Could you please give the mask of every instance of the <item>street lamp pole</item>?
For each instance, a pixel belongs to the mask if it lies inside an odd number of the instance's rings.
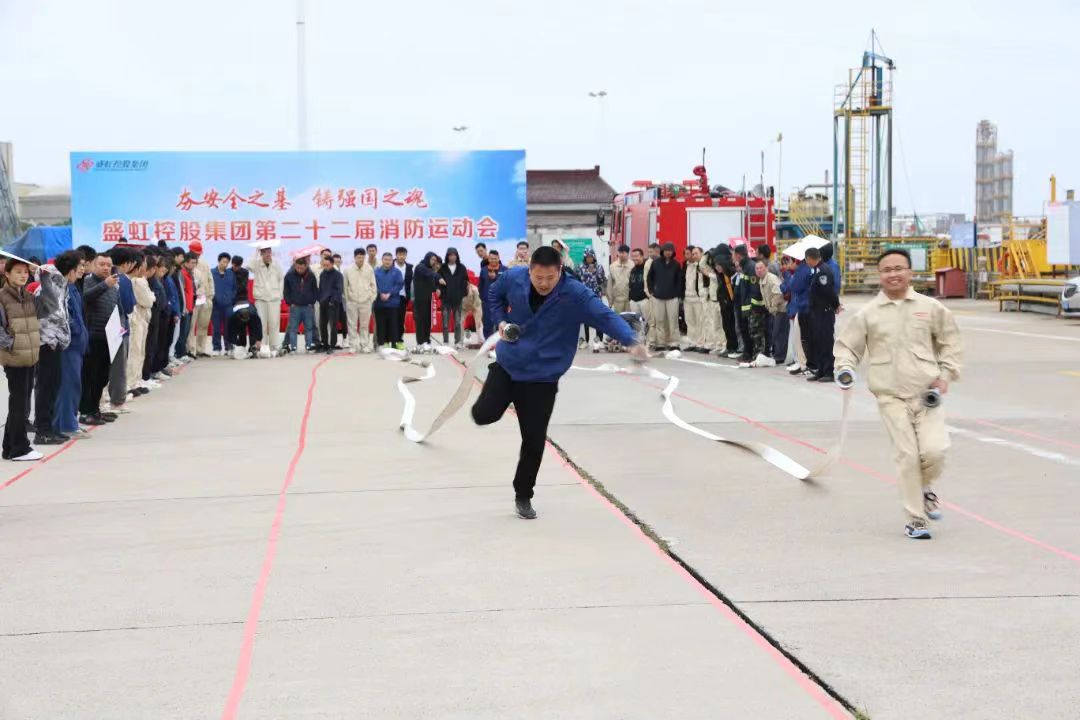
[[[298,149],[302,151],[308,149],[307,104],[306,71],[306,40],[305,36],[306,8],[306,0],[297,0],[296,34],[297,38],[297,139]]]
[[[589,91],[588,96],[595,99],[599,102],[599,116],[598,141],[600,160],[601,166],[605,160],[606,136],[605,132],[606,128],[606,118],[605,107],[608,94],[606,90],[601,90],[597,91]]]

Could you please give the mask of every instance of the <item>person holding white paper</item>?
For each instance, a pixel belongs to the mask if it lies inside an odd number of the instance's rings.
[[[115,420],[117,416],[112,413],[103,413],[100,408],[102,394],[108,382],[111,359],[106,332],[106,326],[117,308],[119,300],[118,277],[112,274],[112,258],[105,254],[98,254],[94,260],[91,273],[84,278],[84,300],[87,328],[89,332],[89,344],[83,365],[82,397],[80,403],[80,421],[84,424],[98,425]]]

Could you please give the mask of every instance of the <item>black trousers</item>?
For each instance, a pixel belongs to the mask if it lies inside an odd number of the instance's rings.
[[[487,425],[499,421],[512,402],[517,415],[521,439],[519,458],[513,484],[516,498],[523,500],[532,498],[546,443],[546,434],[559,386],[554,382],[515,382],[498,363],[490,363],[488,375],[479,397],[471,409],[473,420],[479,425]]]
[[[151,370],[157,350],[160,331],[160,313],[153,312],[148,325],[143,366],[140,370],[140,376],[142,380],[149,380],[152,371]]]
[[[10,459],[22,456],[31,451],[31,446],[27,435],[29,422],[29,411],[34,382],[34,367],[4,367],[9,395],[7,419],[4,428],[2,447],[2,459]]]
[[[742,342],[742,355],[741,359],[744,361],[750,361],[754,359],[753,341],[750,334],[750,325],[749,320],[750,310],[742,311],[737,312],[737,322],[739,335]]]
[[[735,306],[729,303],[727,304],[721,304],[720,312],[722,325],[726,340],[726,346],[727,352],[735,352],[738,348],[738,337],[736,331]]]
[[[396,333],[393,338],[393,342],[403,342],[405,326],[405,321],[408,303],[407,297],[403,295],[399,295],[399,305],[397,313],[396,326]]]
[[[47,345],[41,345],[37,370],[35,401],[35,413],[34,428],[37,433],[46,434],[52,433],[54,415],[61,375],[61,351],[54,350]]]
[[[111,364],[107,340],[103,337],[90,337],[87,353],[84,358],[82,373],[82,396],[80,404],[80,413],[84,415],[97,415],[100,411],[100,403],[103,392],[108,383]]]
[[[416,333],[416,341],[417,345],[421,345],[430,343],[431,326],[431,316],[432,300],[430,296],[427,298],[417,298],[414,302],[413,310]]]
[[[151,369],[152,373],[159,372],[167,367],[169,360],[169,351],[172,344],[173,317],[170,311],[162,314],[161,320],[159,326],[158,344],[156,350],[154,362]]]
[[[834,371],[834,358],[833,351],[836,313],[831,310],[812,311],[812,322],[814,329],[814,347],[816,354],[816,374],[820,376],[832,375]]]
[[[398,308],[394,307],[374,307],[375,323],[376,345],[385,345],[399,341],[398,329],[399,325],[398,314]]]
[[[337,343],[338,333],[337,327],[339,310],[339,304],[335,301],[321,301],[319,322],[320,326],[320,339],[322,344],[327,347],[332,348],[336,347]]]
[[[807,369],[816,371],[818,359],[816,353],[816,347],[814,333],[813,317],[809,309],[798,313],[798,319],[800,334],[800,341],[806,360]]]

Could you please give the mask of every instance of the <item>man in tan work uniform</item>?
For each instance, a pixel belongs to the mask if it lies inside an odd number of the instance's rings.
[[[630,312],[630,273],[634,265],[629,259],[630,249],[627,245],[620,245],[617,250],[617,259],[609,265],[608,281],[606,291],[611,307],[617,313]]]
[[[189,245],[189,250],[199,256],[192,274],[195,285],[195,305],[186,346],[190,354],[196,356],[209,357],[212,351],[210,329],[213,302],[215,291],[211,271],[209,266],[202,257],[203,249],[201,242],[193,240]]]
[[[834,344],[835,365],[839,379],[852,372],[864,356],[869,358],[868,387],[877,399],[880,413],[894,449],[894,457],[898,465],[901,499],[908,518],[904,533],[915,539],[930,539],[928,519],[939,519],[938,500],[931,486],[942,473],[946,451],[950,445],[942,407],[926,407],[924,397],[932,387],[942,395],[948,392],[949,384],[959,378],[961,350],[958,326],[949,310],[936,300],[916,292],[910,288],[912,273],[910,256],[905,250],[885,251],[877,260],[882,291],[844,326]]]
[[[709,351],[705,311],[710,286],[703,269],[708,264],[702,262],[702,249],[688,245],[686,252],[683,307],[689,345],[688,352],[705,352]]]

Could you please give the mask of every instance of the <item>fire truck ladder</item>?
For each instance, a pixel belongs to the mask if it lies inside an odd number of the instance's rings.
[[[747,206],[747,241],[752,246],[762,243],[766,243],[768,238],[768,205],[760,207]]]

